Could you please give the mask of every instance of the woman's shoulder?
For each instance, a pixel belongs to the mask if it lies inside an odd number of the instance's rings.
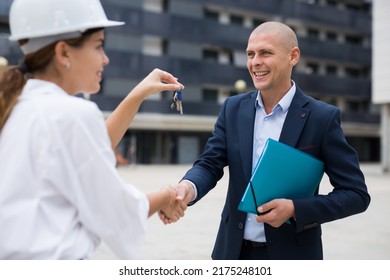
[[[20,101],[33,108],[36,112],[36,114],[46,119],[47,121],[58,124],[68,124],[76,121],[79,122],[93,122],[97,120],[100,121],[103,119],[103,115],[95,103],[79,97],[69,95],[59,87],[52,83],[36,80],[34,81],[29,81],[24,88]]]

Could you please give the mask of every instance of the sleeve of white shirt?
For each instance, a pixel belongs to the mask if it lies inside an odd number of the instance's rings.
[[[91,232],[104,240],[118,257],[125,259],[133,259],[136,255],[137,250],[143,241],[146,230],[149,206],[146,195],[131,185],[127,185],[118,174],[115,165],[115,158],[102,114],[94,104],[89,104],[73,114],[75,114],[67,124],[67,129],[64,133],[64,143],[69,146],[63,149],[70,154],[62,156],[69,157],[69,161],[77,171],[75,176],[67,187],[66,196],[76,206],[81,224]]]

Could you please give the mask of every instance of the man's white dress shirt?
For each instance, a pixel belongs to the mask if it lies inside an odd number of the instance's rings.
[[[264,146],[268,138],[278,141],[280,136],[283,125],[296,90],[295,84],[292,80],[292,87],[273,109],[271,113],[267,114],[262,101],[260,91],[259,91],[256,102],[256,115],[254,125],[253,153],[252,160],[252,173],[264,148]],[[244,234],[244,239],[259,242],[265,242],[266,240],[263,223],[258,223],[255,218],[255,214],[248,213],[245,225]]]

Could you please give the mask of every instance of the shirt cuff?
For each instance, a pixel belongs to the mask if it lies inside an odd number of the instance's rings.
[[[194,198],[189,202],[192,202],[196,200],[197,196],[198,192],[197,194],[197,189],[195,184],[191,181],[186,179],[185,179],[180,182],[187,182],[193,187],[194,193]]]

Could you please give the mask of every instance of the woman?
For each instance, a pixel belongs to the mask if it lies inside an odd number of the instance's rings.
[[[147,196],[131,185],[126,185],[117,174],[113,149],[123,135],[143,100],[154,92],[179,89],[183,86],[170,74],[158,69],[154,70],[130,92],[106,123],[95,104],[73,96],[78,93],[94,93],[99,92],[103,69],[110,62],[103,49],[105,27],[119,25],[123,23],[108,20],[98,0],[81,1],[73,0],[14,0],[10,13],[11,40],[18,40],[24,55],[23,66],[11,66],[1,72],[0,79],[0,197],[0,259],[84,259],[89,257],[102,238],[121,259],[134,258],[136,250],[144,237],[147,218],[159,210],[170,218],[169,222],[175,222],[183,215],[186,207],[183,202],[176,199],[176,190],[170,186]],[[33,9],[39,6],[47,7],[44,9]]]

